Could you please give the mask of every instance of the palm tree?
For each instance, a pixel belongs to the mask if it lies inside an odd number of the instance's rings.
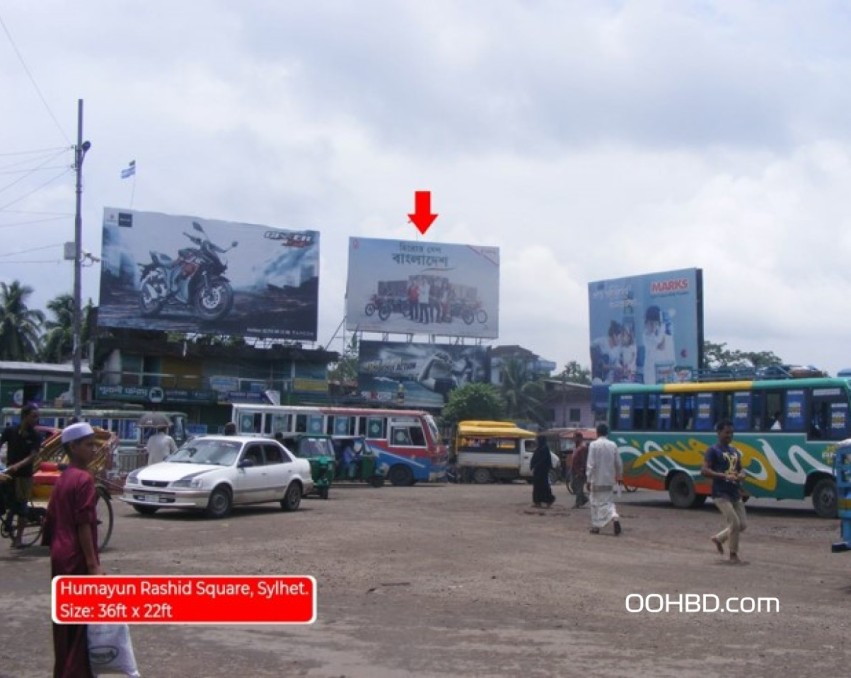
[[[44,325],[46,331],[42,339],[42,347],[41,356],[44,361],[58,363],[65,362],[73,357],[73,336],[74,304],[72,294],[62,294],[49,301],[46,308],[53,314],[53,318],[46,321]],[[89,318],[93,303],[89,300],[83,310],[81,318],[81,342],[84,347],[90,336]]]
[[[0,283],[0,359],[15,361],[33,361],[38,355],[41,328],[44,321],[44,314],[39,310],[34,310],[27,307],[26,300],[34,290],[16,280],[8,284],[4,282]]]
[[[544,423],[543,405],[542,401],[545,394],[543,385],[531,378],[525,364],[517,359],[510,359],[503,365],[502,374],[501,392],[506,405],[507,417],[517,420],[532,420],[540,424]]]

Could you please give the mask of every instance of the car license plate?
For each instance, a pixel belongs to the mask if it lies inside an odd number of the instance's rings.
[[[158,495],[144,495],[143,498],[144,501],[149,502],[159,503],[160,499]]]

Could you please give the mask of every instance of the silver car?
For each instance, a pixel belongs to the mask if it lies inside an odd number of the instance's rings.
[[[313,489],[309,461],[296,457],[274,440],[249,436],[198,436],[186,443],[165,461],[135,470],[128,475],[121,500],[131,504],[139,514],[151,515],[162,509],[201,509],[211,518],[223,518],[229,514],[233,506],[274,502],[279,502],[285,511],[298,510],[302,496]]]

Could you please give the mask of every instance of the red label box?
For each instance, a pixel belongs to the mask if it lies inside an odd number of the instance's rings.
[[[116,623],[145,624],[312,624],[316,618],[316,580],[311,576],[159,576],[56,576],[52,583],[52,617],[54,622],[62,624]]]

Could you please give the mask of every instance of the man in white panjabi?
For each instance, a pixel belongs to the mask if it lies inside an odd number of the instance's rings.
[[[167,434],[167,427],[164,426],[159,428],[148,440],[146,446],[148,457],[148,465],[161,462],[170,455],[177,451],[177,446],[174,440]]]
[[[614,502],[614,490],[622,482],[623,468],[616,444],[607,438],[608,428],[606,424],[599,424],[596,429],[598,438],[589,445],[586,469],[586,481],[589,489],[592,526],[590,530],[591,534],[598,534],[600,529],[612,522],[615,536],[621,534],[621,526]]]

